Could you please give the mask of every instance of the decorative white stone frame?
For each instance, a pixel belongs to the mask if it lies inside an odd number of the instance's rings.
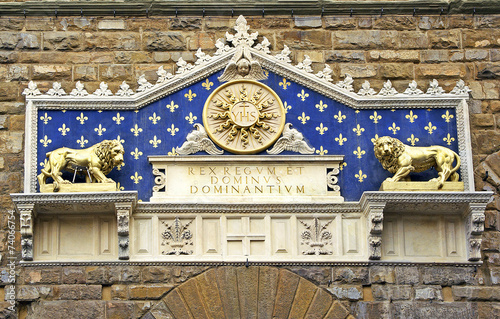
[[[212,57],[198,50],[196,54],[198,59],[193,66],[180,58],[175,76],[160,68],[157,73],[159,77],[156,84],[148,83],[144,76],[138,77],[138,90],[134,93],[124,81],[114,96],[104,83],[92,94],[86,91],[83,84],[78,82],[75,89],[68,95],[56,81],[52,88],[43,95],[32,81],[23,93],[26,97],[25,160],[24,194],[12,194],[12,198],[21,217],[22,238],[26,243],[27,250],[23,254],[23,261],[33,260],[33,221],[38,210],[48,207],[56,208],[64,202],[77,203],[90,201],[90,205],[104,206],[116,213],[117,218],[119,245],[119,259],[127,260],[130,256],[129,241],[132,214],[154,214],[167,212],[181,215],[196,212],[200,214],[222,213],[237,213],[244,214],[280,212],[284,214],[306,213],[319,214],[364,214],[366,222],[366,236],[368,251],[364,256],[373,260],[381,259],[380,249],[384,214],[397,204],[401,212],[410,211],[412,206],[421,202],[439,205],[455,204],[454,212],[464,217],[467,227],[468,260],[474,262],[479,261],[481,236],[484,226],[484,209],[491,194],[474,192],[469,113],[467,102],[469,90],[461,80],[450,93],[445,93],[436,80],[431,81],[425,93],[417,88],[414,80],[404,93],[397,93],[388,80],[378,95],[366,81],[358,93],[354,92],[352,85],[353,81],[349,75],[342,81],[335,84],[331,82],[331,70],[328,65],[321,72],[314,74],[310,68],[311,60],[307,57],[297,65],[292,65],[289,56],[291,52],[288,47],[273,56],[269,50],[269,42],[265,37],[261,43],[255,43],[257,33],[247,34],[245,18],[241,17],[237,20],[236,35],[227,34],[226,39],[217,41],[217,51]],[[252,58],[260,63],[264,69],[268,70],[355,109],[455,108],[456,113],[458,142],[465,193],[410,193],[366,192],[359,202],[332,204],[315,203],[290,205],[282,204],[243,205],[239,204],[199,204],[137,203],[137,193],[131,192],[100,194],[48,195],[36,194],[38,110],[136,110],[193,84],[224,68],[236,52],[238,46],[247,46]]]

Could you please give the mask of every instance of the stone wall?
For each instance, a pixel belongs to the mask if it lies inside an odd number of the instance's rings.
[[[397,91],[404,91],[410,80],[416,80],[420,87],[427,87],[430,80],[437,78],[445,91],[450,91],[458,79],[463,79],[471,89],[470,109],[476,190],[495,190],[494,201],[488,205],[482,247],[484,264],[481,268],[444,266],[294,267],[289,270],[331,292],[352,315],[362,318],[419,317],[467,318],[471,317],[492,318],[500,316],[500,80],[500,16],[449,15],[445,16],[395,16],[289,17],[247,18],[250,28],[269,39],[275,52],[281,50],[286,43],[292,50],[295,65],[307,54],[314,62],[315,72],[319,72],[325,62],[332,66],[334,82],[348,73],[354,77],[356,92],[366,78],[378,92],[385,80],[390,79]],[[127,81],[134,90],[138,76],[143,74],[154,84],[159,65],[171,71],[179,57],[189,62],[195,61],[194,53],[199,48],[213,54],[216,39],[222,38],[236,18],[220,17],[145,18],[79,17],[38,18],[0,17],[0,206],[1,210],[0,251],[5,256],[7,250],[8,210],[13,208],[8,194],[23,191],[24,98],[21,94],[30,79],[36,81],[41,91],[47,91],[54,81],[61,82],[66,93],[73,89],[76,81],[83,81],[89,93],[95,91],[101,81],[107,82],[114,93],[122,81]],[[139,317],[151,311],[170,290],[211,267],[148,267],[144,266],[106,267],[18,267],[18,292],[20,317],[44,318],[61,316],[66,310],[87,309],[79,318],[118,318]],[[3,257],[1,261],[0,300],[4,299],[8,276],[7,259]],[[0,303],[0,316],[7,314],[7,303]]]

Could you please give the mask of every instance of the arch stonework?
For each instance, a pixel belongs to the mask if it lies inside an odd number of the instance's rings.
[[[338,319],[353,318],[347,309],[326,290],[286,269],[264,266],[239,267],[223,266],[224,267],[213,268],[189,280],[172,290],[146,314],[141,319],[208,318],[226,319],[245,318],[334,318]]]

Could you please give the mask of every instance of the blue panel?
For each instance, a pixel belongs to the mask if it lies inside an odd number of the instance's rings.
[[[345,163],[340,174],[339,183],[342,195],[349,201],[357,201],[364,191],[377,190],[384,179],[392,175],[384,170],[374,155],[372,140],[376,135],[380,136],[389,135],[397,138],[406,144],[418,146],[441,145],[448,147],[457,152],[458,147],[455,109],[371,110],[355,110],[300,85],[271,73],[268,79],[262,82],[272,88],[281,98],[287,109],[286,122],[291,124],[303,134],[311,145],[316,148],[317,155],[345,155]],[[221,84],[217,79],[221,71],[204,80],[153,103],[137,111],[52,111],[40,110],[38,116],[38,166],[40,171],[45,159],[45,153],[63,146],[74,148],[88,147],[105,139],[115,139],[119,136],[125,148],[125,165],[110,172],[109,177],[117,181],[123,190],[138,190],[140,200],[149,201],[154,183],[151,166],[146,159],[148,155],[173,155],[175,148],[182,145],[186,136],[193,128],[193,123],[202,123],[202,112],[205,101],[217,86]],[[412,180],[426,180],[438,174],[433,170],[412,176]],[[297,153],[288,152],[283,154],[292,155]],[[265,151],[258,155],[267,156]],[[46,136],[50,143],[44,142]],[[66,175],[67,180],[73,178]],[[232,154],[225,152],[228,157]],[[68,130],[64,130],[63,123]]]

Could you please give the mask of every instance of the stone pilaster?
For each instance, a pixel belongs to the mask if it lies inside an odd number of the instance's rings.
[[[129,236],[129,230],[130,218],[132,211],[132,202],[128,203],[115,203],[115,209],[117,220],[118,247],[118,253],[119,259],[124,260],[128,260],[130,255],[129,248],[130,241]]]
[[[484,231],[484,227],[485,215],[484,213],[486,205],[485,203],[469,203],[468,207],[468,211],[466,213],[467,242],[468,258],[469,261],[479,261],[481,257],[481,253],[480,249],[482,240],[482,235]]]
[[[35,215],[34,204],[20,204],[16,206],[20,216],[21,248],[22,246],[22,260],[29,261],[33,260],[33,226]]]
[[[383,231],[383,211],[385,207],[386,203],[384,202],[374,202],[372,203],[368,202],[364,208],[364,213],[367,218],[368,230],[368,247],[369,251],[368,253],[369,259],[374,260],[379,260],[381,257],[382,231]]]

